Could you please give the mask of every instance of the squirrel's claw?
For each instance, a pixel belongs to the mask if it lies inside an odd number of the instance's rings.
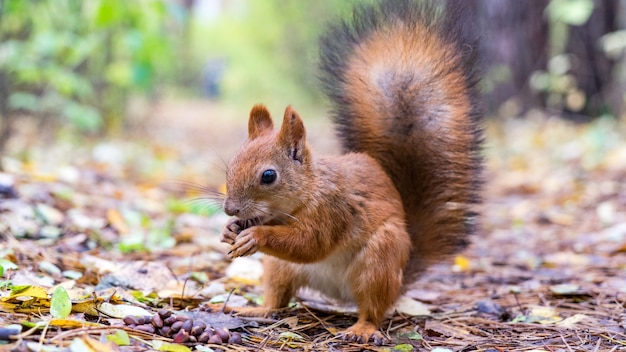
[[[220,239],[221,242],[227,243],[233,245],[238,235],[243,229],[241,225],[241,219],[234,219],[225,225],[222,231]]]
[[[233,244],[232,250],[228,253],[232,258],[244,256],[248,256],[254,254],[258,249],[258,245],[256,240],[252,231],[246,230],[238,235],[235,239]]]
[[[374,343],[374,345],[380,346],[385,345],[388,341],[383,335],[380,331],[378,331],[375,325],[366,323],[364,324],[358,323],[339,334],[344,340],[350,342],[355,342],[363,344],[370,342],[370,341]]]

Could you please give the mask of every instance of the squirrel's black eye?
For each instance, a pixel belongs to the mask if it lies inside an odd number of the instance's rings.
[[[271,184],[275,181],[277,177],[277,173],[276,171],[272,169],[269,169],[264,171],[261,177],[261,184]]]

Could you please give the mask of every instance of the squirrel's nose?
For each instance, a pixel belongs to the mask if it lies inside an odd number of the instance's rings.
[[[224,210],[226,214],[230,216],[234,216],[238,214],[240,210],[234,203],[231,199],[226,199],[224,203]]]

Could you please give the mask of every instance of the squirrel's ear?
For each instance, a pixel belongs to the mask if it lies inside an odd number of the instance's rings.
[[[248,127],[248,138],[252,140],[256,138],[260,135],[273,129],[273,122],[269,112],[265,106],[261,104],[257,104],[251,109]]]
[[[286,148],[291,158],[302,163],[305,150],[305,136],[306,134],[304,125],[302,120],[296,111],[290,106],[288,106],[285,111],[281,129],[278,135],[278,139],[282,146]]]

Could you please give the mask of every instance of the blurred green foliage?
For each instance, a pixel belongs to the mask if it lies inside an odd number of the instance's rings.
[[[9,129],[0,140],[1,144],[10,134],[11,117],[22,112],[42,117],[59,116],[81,131],[97,131],[104,127],[110,130],[120,128],[128,100],[132,92],[148,93],[153,90],[161,70],[165,70],[172,59],[171,35],[167,32],[168,12],[165,0],[140,0],[134,1],[112,0],[39,0],[35,1],[19,0],[1,0],[0,5],[0,78],[0,111],[3,129]]]
[[[578,112],[584,108],[586,98],[584,92],[578,87],[575,77],[571,74],[572,58],[565,48],[568,42],[570,26],[579,26],[584,24],[589,20],[594,8],[593,0],[551,0],[545,11],[549,26],[549,58],[547,70],[540,70],[532,73],[530,80],[531,87],[540,92],[546,93],[546,106],[559,109],[565,107]]]
[[[318,36],[326,27],[325,23],[341,15],[349,14],[355,0],[320,0],[315,1],[233,1],[218,18],[211,21],[196,21],[192,27],[191,45],[195,61],[203,63],[211,59],[224,60],[226,67],[222,83],[223,97],[227,102],[249,106],[260,101],[269,105],[276,104],[276,109],[281,109],[289,103],[301,108],[318,108],[322,99],[317,78]]]

